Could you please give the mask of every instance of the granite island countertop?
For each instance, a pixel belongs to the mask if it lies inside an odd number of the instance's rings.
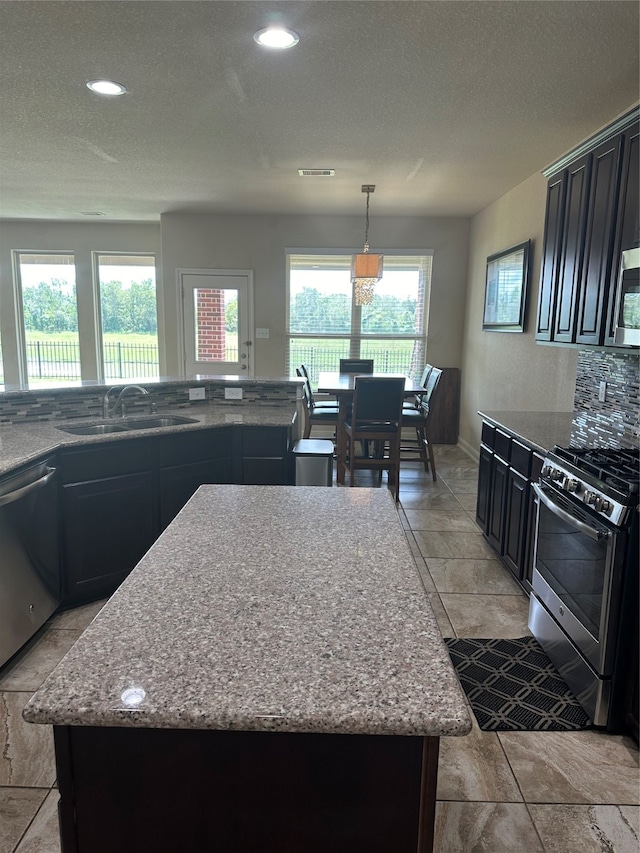
[[[294,421],[296,410],[294,405],[268,405],[252,403],[241,403],[236,405],[217,405],[205,404],[183,408],[170,408],[165,411],[159,411],[158,415],[166,414],[183,416],[194,419],[195,423],[94,436],[70,434],[57,428],[63,424],[104,422],[104,419],[49,420],[22,422],[14,424],[0,425],[0,475],[19,466],[41,458],[63,447],[77,447],[104,442],[123,441],[138,437],[196,430],[206,428],[238,424],[253,426],[290,426]],[[116,424],[120,419],[111,418]]]
[[[23,716],[28,722],[61,725],[433,736],[467,734],[472,727],[468,709],[407,543],[392,496],[386,490],[368,489],[212,485],[201,487],[148,552],[26,706]]]

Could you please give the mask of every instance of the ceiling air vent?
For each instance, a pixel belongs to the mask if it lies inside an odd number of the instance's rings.
[[[335,169],[298,169],[299,176],[306,177],[330,177],[335,176]]]

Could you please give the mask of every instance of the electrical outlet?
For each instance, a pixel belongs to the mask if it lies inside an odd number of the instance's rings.
[[[243,388],[236,388],[232,387],[230,388],[225,388],[225,399],[229,399],[238,400],[243,399]]]
[[[200,388],[190,388],[188,391],[189,401],[197,400],[206,400],[206,391],[204,387]]]
[[[606,399],[607,381],[600,381],[599,387],[598,400],[605,403]]]
[[[270,339],[270,328],[255,328],[255,335],[256,339]]]

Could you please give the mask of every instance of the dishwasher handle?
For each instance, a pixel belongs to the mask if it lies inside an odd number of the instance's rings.
[[[45,469],[46,473],[38,479],[26,485],[5,494],[0,495],[0,507],[10,504],[38,490],[43,487],[55,476],[57,469],[53,468],[47,466]]]

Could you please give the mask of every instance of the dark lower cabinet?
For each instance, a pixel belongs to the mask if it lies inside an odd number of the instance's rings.
[[[292,475],[290,457],[290,429],[279,427],[246,426],[237,429],[234,435],[234,482],[245,485],[286,485],[292,482]]]
[[[201,485],[226,483],[282,485],[291,482],[290,447],[290,427],[228,426],[125,439],[60,451],[62,524],[61,559],[63,579],[63,606],[68,607],[111,595],[194,493]]]
[[[231,483],[233,475],[232,464],[232,427],[226,427],[161,436],[159,443],[159,494],[160,530],[164,530],[201,485]]]
[[[489,503],[489,517],[487,531],[488,541],[499,554],[503,554],[503,541],[504,537],[508,471],[508,464],[495,455],[493,459],[491,485]]]
[[[201,730],[130,727],[54,726],[58,783],[60,792],[59,813],[61,844],[64,853],[127,853],[177,853],[181,851],[235,853],[425,853],[433,849],[439,738],[384,735]]]
[[[476,515],[476,521],[485,533],[487,532],[490,513],[491,481],[491,476],[493,464],[493,452],[481,443],[479,457],[479,470]]]
[[[506,490],[506,506],[503,543],[503,557],[506,564],[518,580],[522,580],[522,574],[526,533],[526,515],[528,495],[528,480],[516,471],[510,468],[507,475]]]
[[[155,479],[150,471],[87,482],[63,485],[62,492],[63,605],[70,605],[109,596],[125,578],[157,538],[158,528],[155,507]]]
[[[525,581],[528,569],[530,539],[528,534],[532,499],[531,487],[534,469],[532,465],[533,451],[517,440],[491,424],[484,422],[482,430],[482,443],[480,449],[476,520],[491,546],[516,579],[529,592],[530,588]]]
[[[200,486],[204,484],[231,483],[231,457],[220,459],[215,459],[164,468],[160,470],[159,484],[160,492],[160,530],[164,530],[189,500]]]

